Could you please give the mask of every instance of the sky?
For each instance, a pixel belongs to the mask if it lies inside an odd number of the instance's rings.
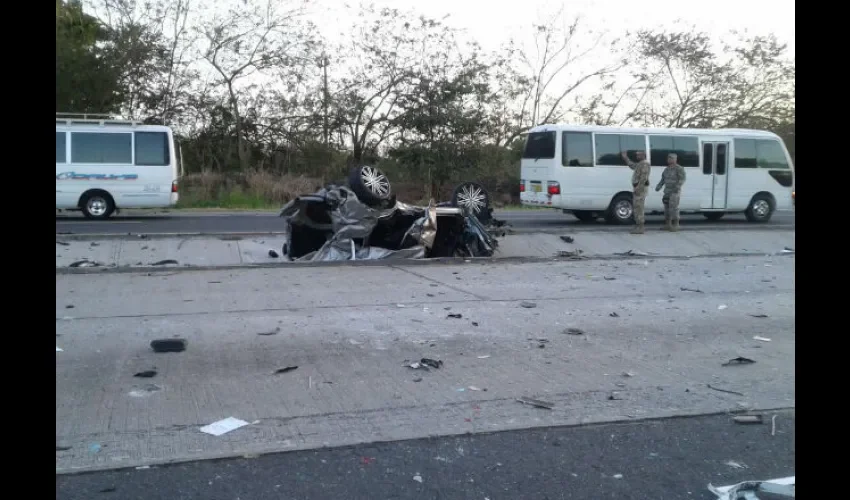
[[[775,34],[780,41],[788,44],[789,55],[794,56],[795,26],[795,0],[714,0],[707,2],[688,0],[575,0],[561,2],[549,0],[372,0],[373,4],[405,10],[413,9],[427,16],[441,18],[448,14],[447,23],[464,30],[485,48],[494,50],[510,36],[521,37],[532,23],[563,6],[568,17],[581,16],[585,27],[598,31],[607,31],[614,35],[631,30],[669,26],[678,20],[719,38],[731,30],[745,31],[753,35]],[[339,7],[343,0],[308,0],[311,17],[328,37],[333,37],[345,24],[343,11]]]

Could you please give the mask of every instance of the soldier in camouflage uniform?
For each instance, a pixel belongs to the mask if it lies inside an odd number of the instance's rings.
[[[657,186],[655,191],[660,191],[663,186],[664,192],[662,200],[664,204],[665,224],[662,230],[672,231],[675,232],[679,230],[679,205],[682,186],[685,182],[686,178],[685,169],[677,163],[677,155],[671,152],[668,156],[668,165],[662,174],[661,180]]]
[[[645,158],[645,152],[637,150],[636,154],[638,161],[637,163],[631,162],[628,157],[626,152],[621,152],[622,158],[633,171],[631,183],[633,187],[633,215],[637,226],[630,232],[633,234],[643,234],[645,221],[645,200],[648,192],[650,172],[650,164]]]

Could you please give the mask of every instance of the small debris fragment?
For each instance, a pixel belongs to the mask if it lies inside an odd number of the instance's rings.
[[[758,318],[768,318],[768,315],[764,314],[750,314],[751,317]]]
[[[247,422],[233,417],[229,417],[215,422],[206,426],[201,427],[199,431],[215,436],[219,436],[250,424]]]
[[[268,254],[270,258],[279,258],[279,254],[273,249],[268,250]]]
[[[143,378],[152,378],[156,376],[158,372],[155,370],[148,370],[140,372],[134,374],[134,377]]]
[[[166,259],[164,260],[158,261],[154,263],[153,263],[149,265],[155,266],[172,265],[176,265],[180,264],[176,260],[172,259]]]
[[[443,360],[436,360],[428,358],[422,358],[420,361],[421,364],[432,368],[437,369],[441,368],[443,364]]]
[[[472,326],[475,326],[476,327],[480,325],[478,323],[473,321],[472,323],[471,321]]]
[[[550,410],[554,408],[554,403],[549,402],[535,399],[523,396],[524,397],[517,398],[517,401],[524,404],[536,407]]]
[[[582,260],[586,258],[582,254],[582,250],[578,249],[568,251],[558,251],[557,256],[559,257],[568,258],[574,260]]]
[[[611,317],[619,317],[619,314],[615,312],[613,312],[608,315]]]
[[[65,306],[66,309],[71,309],[75,308],[75,306],[70,304]]]
[[[107,493],[116,492],[118,488],[114,487],[108,487],[100,490],[99,489],[99,493]]]
[[[266,332],[260,332],[256,335],[265,336],[270,336],[278,334],[281,330],[281,328],[277,326],[274,330]]]
[[[609,394],[608,399],[613,401],[617,400],[621,400],[624,399],[620,397],[618,391],[613,391]]]
[[[623,477],[623,475],[621,474],[614,474],[612,477],[615,479],[622,479]]]
[[[734,461],[729,461],[725,462],[725,466],[726,465],[733,468],[739,469],[743,469],[747,468],[747,466],[741,463]]]
[[[63,246],[68,246],[71,244],[69,243],[64,241],[56,240],[56,244]]]
[[[57,345],[56,350],[56,352],[64,352],[64,351],[61,347],[60,349]]]
[[[570,236],[564,235],[559,237],[561,238],[560,239],[565,242],[570,244],[574,242],[574,238]]]
[[[761,415],[741,415],[733,417],[733,421],[740,424],[763,424],[763,419]]]
[[[275,370],[274,374],[280,374],[285,373],[296,370],[299,366],[289,366]]]
[[[680,289],[681,291],[698,293],[704,293],[702,290],[689,288],[687,287],[680,287]]]
[[[447,315],[447,319],[449,318],[460,319],[462,318],[462,314],[458,313],[451,313]]]
[[[480,355],[482,356],[477,356],[478,359],[487,359],[491,357],[491,355]]]
[[[648,256],[651,254],[644,252],[632,250],[628,250],[630,251],[624,252],[615,253],[615,255],[626,256]]]
[[[756,340],[764,342],[771,342],[771,339],[769,338],[764,337],[756,335],[756,336],[753,337],[754,340]]]
[[[629,378],[634,376],[635,374],[632,372],[624,372],[623,371],[622,376],[625,377]]]
[[[96,242],[91,242],[90,245],[92,247],[96,247],[100,246],[100,244]]]
[[[771,436],[775,436],[776,428],[776,421],[777,415],[773,415],[771,419]]]
[[[57,444],[56,449],[57,452],[66,451],[70,450],[72,448],[69,446],[58,446]]]
[[[715,387],[710,384],[706,384],[708,388],[716,391],[721,392],[737,395],[742,397],[746,396],[742,393],[738,392],[719,388]]]
[[[98,262],[94,261],[90,261],[86,259],[83,260],[75,261],[68,266],[72,268],[89,267],[99,267],[103,265]]]
[[[482,389],[475,386],[469,386],[468,389],[472,391],[480,391],[485,390],[487,389]]]
[[[751,359],[743,357],[738,357],[730,360],[722,364],[722,366],[726,366],[741,365],[752,364],[756,362]]]
[[[413,379],[413,382],[417,382],[417,383],[422,381],[423,379],[420,377],[418,377]]]
[[[784,254],[791,253],[795,253],[795,250],[793,249],[788,247],[784,247],[784,249],[780,252]]]
[[[90,453],[95,454],[99,452],[101,450],[102,446],[98,443],[93,443],[89,445],[88,449]]]
[[[583,335],[586,333],[582,330],[577,328],[567,328],[562,331],[562,334],[579,336],[577,335]]]
[[[417,474],[413,476],[413,480],[419,483],[423,483],[423,480],[421,476],[417,472]]]
[[[524,301],[520,303],[520,305],[522,308],[526,308],[530,309],[538,307],[537,306],[537,304],[532,302],[530,302]]]
[[[616,277],[608,276],[603,276],[603,279],[607,281],[611,281],[616,280]]]
[[[724,304],[722,304],[718,306],[718,310],[723,310],[727,309],[728,306]]]
[[[185,350],[187,346],[187,340],[176,338],[174,339],[163,339],[153,340],[150,345],[153,350],[158,353],[175,352],[181,352]]]

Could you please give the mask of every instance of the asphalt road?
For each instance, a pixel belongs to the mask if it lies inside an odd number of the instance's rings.
[[[56,500],[128,499],[150,500],[389,499],[637,499],[714,499],[706,485],[725,486],[748,480],[768,480],[795,475],[795,418],[792,410],[766,415],[766,425],[738,425],[727,415],[580,427],[541,428],[532,430],[397,442],[215,461],[204,461],[145,469],[116,470],[86,474],[56,476]],[[775,435],[771,435],[771,417],[775,414]]]
[[[152,212],[148,214],[138,212],[119,215],[105,221],[90,221],[75,213],[56,216],[56,234],[102,234],[143,233],[147,234],[172,233],[255,233],[280,232],[283,225],[275,213],[264,212],[256,213],[162,213]],[[579,222],[571,215],[548,210],[497,211],[496,217],[508,222],[516,232],[552,232],[585,230],[622,231],[622,227],[606,225],[602,222],[588,224]],[[768,225],[748,223],[743,215],[728,215],[720,221],[714,222],[708,221],[701,215],[687,215],[682,218],[682,226],[706,229],[744,228],[763,229],[793,229],[795,222],[795,212],[776,212]],[[647,216],[648,226],[660,226],[664,219],[659,216]]]

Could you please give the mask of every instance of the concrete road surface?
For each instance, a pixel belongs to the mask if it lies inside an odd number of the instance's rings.
[[[795,407],[795,256],[768,257],[552,262],[521,264],[284,268],[56,276],[56,468],[61,473],[450,435],[760,409]],[[246,426],[217,437],[200,432],[200,427],[230,417],[246,421]],[[188,349],[178,353],[154,353],[149,346],[152,339],[187,338]],[[682,481],[683,461],[673,457],[665,467],[669,483],[696,488],[696,476]],[[729,449],[727,460],[743,460],[732,437],[717,433],[717,447]],[[640,471],[623,469],[628,459],[597,472],[635,477]],[[414,369],[409,366],[424,357],[444,362],[439,369]],[[551,411],[517,402],[524,396],[552,402]],[[602,451],[618,440],[607,440],[595,448]],[[426,475],[422,488],[431,488],[432,477]],[[555,481],[569,480],[567,468]],[[608,481],[599,474],[592,481]]]
[[[565,427],[363,445],[348,448],[298,452],[220,461],[205,461],[139,470],[134,469],[57,477],[56,500],[90,500],[99,498],[129,500],[206,500],[335,499],[358,500],[389,499],[493,500],[512,499],[566,499],[671,500],[716,498],[706,488],[708,482],[720,487],[748,480],[773,479],[795,475],[795,418],[793,412],[766,413],[767,425],[736,425],[728,415],[581,427]]]
[[[257,233],[278,232],[282,230],[281,221],[274,212],[254,212],[250,213],[228,212],[196,213],[129,211],[124,215],[119,215],[105,221],[90,221],[73,212],[56,216],[56,234],[67,234],[176,233]],[[546,232],[570,230],[580,230],[625,231],[624,227],[607,225],[602,222],[590,224],[580,223],[571,215],[552,210],[519,210],[515,211],[496,211],[496,217],[507,221],[515,232]],[[719,221],[710,222],[700,215],[683,215],[682,226],[697,229],[754,229],[777,228],[789,229],[795,226],[795,212],[777,212],[768,224],[753,224],[746,221],[743,215],[728,215]],[[657,216],[647,216],[648,226],[660,226],[664,219]]]

